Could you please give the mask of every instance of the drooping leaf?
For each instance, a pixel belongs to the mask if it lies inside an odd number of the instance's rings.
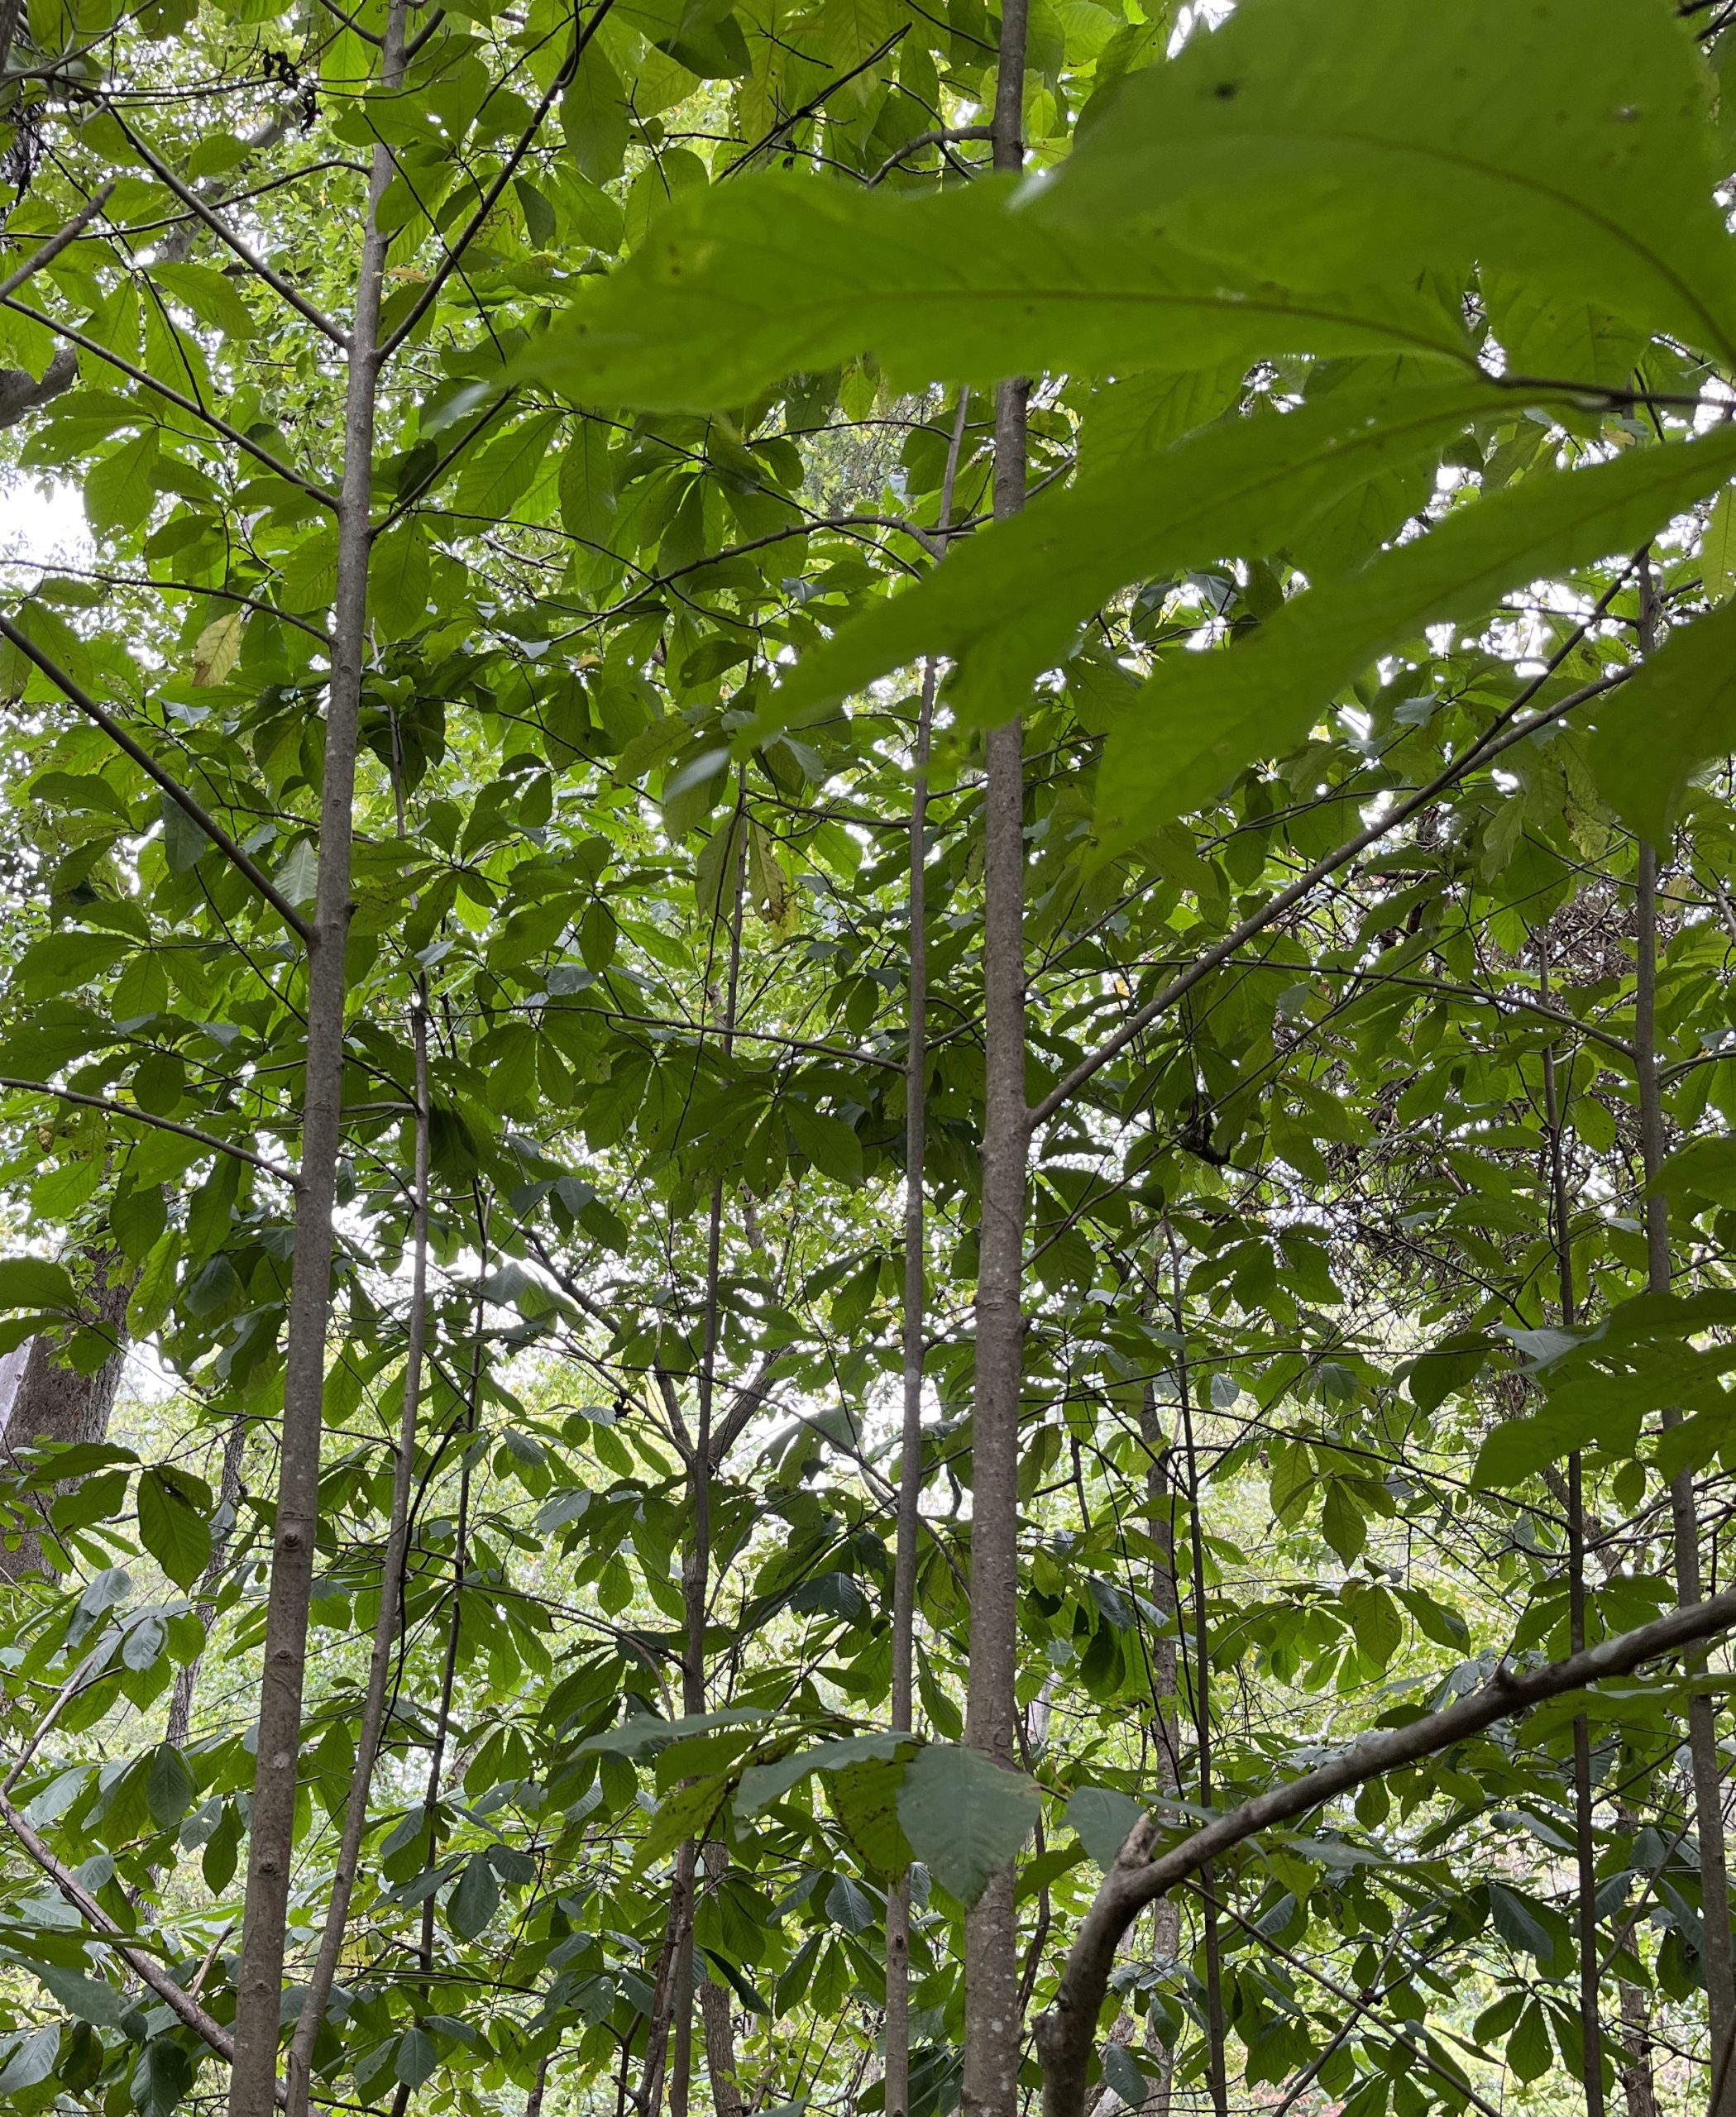
[[[1069,1799],[1066,1814],[1067,1825],[1075,1833],[1093,1859],[1106,1871],[1112,1866],[1130,1832],[1145,1813],[1142,1805],[1131,1796],[1115,1789],[1086,1786],[1077,1790]]]
[[[146,1801],[152,1820],[162,1829],[174,1828],[190,1809],[197,1794],[196,1782],[180,1750],[170,1742],[159,1744],[151,1755],[146,1774]]]
[[[1736,435],[1723,430],[1703,441],[1634,452],[1585,470],[1541,475],[1465,504],[1423,536],[1384,553],[1351,578],[1291,598],[1247,639],[1218,652],[1172,656],[1160,667],[1108,739],[1098,812],[1105,838],[1117,844],[1217,791],[1237,770],[1300,742],[1327,703],[1378,657],[1418,635],[1428,624],[1478,616],[1499,593],[1551,571],[1635,548],[1665,520],[1725,477],[1736,455]]]
[[[1015,209],[1003,185],[988,181],[913,201],[768,175],[687,194],[672,203],[624,268],[581,289],[570,309],[521,356],[513,373],[559,387],[576,400],[682,409],[729,406],[799,370],[820,370],[870,350],[901,384],[940,379],[978,384],[1049,366],[1088,371],[1150,364],[1217,366],[1286,351],[1424,352],[1466,361],[1461,324],[1441,303],[1383,279],[1372,258],[1357,289],[1297,303],[1265,282],[1237,284],[1220,268],[1156,241],[1063,232],[1035,211]]]
[[[500,1885],[485,1852],[471,1855],[447,1901],[447,1916],[452,1930],[461,1939],[473,1940],[485,1928],[500,1905]]]
[[[1035,1824],[1043,1803],[1040,1790],[1025,1774],[1001,1768],[975,1749],[932,1742],[921,1750],[906,1767],[898,1802],[899,1818],[914,1853],[951,1895],[968,1909],[975,1904],[992,1876],[1013,1859]]]
[[[197,1480],[164,1466],[154,1466],[140,1474],[137,1498],[140,1539],[170,1580],[184,1589],[194,1585],[210,1561],[211,1546],[208,1492],[202,1501]]]
[[[762,723],[781,725],[925,653],[947,654],[960,664],[949,684],[949,699],[966,722],[1002,717],[1043,668],[1062,660],[1079,625],[1125,583],[1230,555],[1254,556],[1278,549],[1302,523],[1384,465],[1442,443],[1500,400],[1487,384],[1448,384],[1332,394],[1279,418],[1260,415],[1214,426],[1160,453],[1132,454],[971,539],[914,588],[872,609],[806,657],[772,695]]]
[[[128,2005],[127,2000],[103,1979],[90,1976],[58,1964],[41,1962],[31,1964],[32,1972],[75,2019],[111,2029],[117,2026]]]
[[[1623,820],[1655,846],[1667,846],[1688,782],[1703,767],[1736,749],[1736,605],[1728,604],[1678,628],[1601,709],[1585,756],[1600,791]]]

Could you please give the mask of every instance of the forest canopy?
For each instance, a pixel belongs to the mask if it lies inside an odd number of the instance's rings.
[[[0,2105],[24,2112],[495,2117],[1736,2116],[1736,1987],[1728,1857],[1736,1542],[1736,18],[1724,0],[0,0]]]

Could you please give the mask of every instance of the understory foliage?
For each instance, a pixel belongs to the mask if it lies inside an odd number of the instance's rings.
[[[1736,2108],[1725,1829],[1736,1312],[1736,280],[1724,5],[1600,0],[0,0],[0,491],[79,496],[88,539],[0,560],[7,886],[0,929],[0,1351],[45,1340],[75,1375],[129,1359],[108,1430],[44,1443],[13,1399],[0,1483],[0,2101],[27,2112],[332,2108],[534,2117],[854,2117],[1268,2109],[1366,2116]],[[1013,724],[1026,1117],[987,1085],[988,732]],[[978,1300],[987,1135],[1027,1165],[1021,1314]],[[978,1364],[991,1336],[1016,1361],[1016,1496],[980,1504]],[[969,1659],[999,1589],[973,1560],[997,1524],[1016,1541],[1013,1696]],[[965,1929],[1006,1909],[1021,2022],[972,2004]],[[1178,1847],[1369,1737],[1338,1783]],[[1557,1675],[1556,1664],[1683,1612],[1682,1623]],[[999,2052],[1018,2057],[1011,2100],[973,2087]]]

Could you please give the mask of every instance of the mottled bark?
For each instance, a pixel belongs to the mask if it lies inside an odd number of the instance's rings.
[[[127,1355],[126,1312],[136,1274],[123,1269],[118,1283],[110,1284],[111,1274],[120,1262],[112,1253],[98,1252],[91,1260],[91,1278],[85,1320],[88,1326],[112,1340],[112,1351],[93,1372],[82,1372],[65,1362],[63,1342],[56,1334],[42,1334],[16,1350],[11,1370],[14,1383],[8,1397],[5,1374],[0,1374],[0,1443],[7,1453],[40,1443],[70,1444],[99,1442],[106,1438]],[[14,1579],[51,1570],[35,1530],[25,1528],[16,1549],[0,1548],[0,1576]]]

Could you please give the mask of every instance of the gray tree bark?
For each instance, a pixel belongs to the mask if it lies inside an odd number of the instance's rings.
[[[317,1527],[337,1165],[341,1145],[347,944],[351,918],[352,814],[366,625],[380,303],[390,235],[378,226],[378,208],[395,173],[391,151],[381,144],[374,152],[348,356],[337,568],[314,920],[308,953],[306,1068],[282,1429],[230,2098],[229,2117],[264,2117],[274,2103],[308,1618]],[[394,0],[388,18],[383,74],[388,88],[402,76],[405,0]]]
[[[0,1369],[0,1443],[7,1452],[43,1442],[63,1444],[98,1442],[106,1438],[127,1355],[126,1312],[135,1275],[123,1272],[118,1284],[110,1285],[110,1273],[118,1260],[110,1253],[97,1252],[91,1260],[93,1273],[88,1321],[113,1340],[113,1350],[98,1369],[87,1374],[65,1363],[57,1336],[41,1334],[13,1350]],[[16,1550],[0,1549],[0,1577],[13,1579],[50,1571],[38,1534],[26,1528]]]
[[[984,985],[985,1086],[972,1453],[971,1613],[965,1741],[1000,1766],[1015,1763],[1019,1417],[1023,1356],[1022,1270],[1031,1125],[1026,1095],[1022,729],[1015,717],[986,736]],[[966,1923],[964,2046],[961,2097],[964,2117],[1016,2117],[1022,2029],[1014,1864],[992,1876]],[[1022,105],[1027,0],[1004,0],[1001,30],[992,155],[997,170],[1014,171],[1022,165]],[[1024,506],[1026,463],[1026,385],[1016,381],[998,385],[995,403],[994,515],[1005,519]]]

